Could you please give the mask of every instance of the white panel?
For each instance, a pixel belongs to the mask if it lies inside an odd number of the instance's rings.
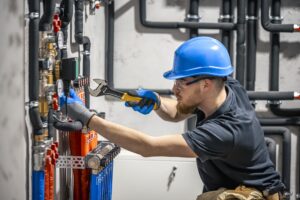
[[[200,180],[197,170],[195,159],[173,158],[158,157],[146,158],[133,154],[128,154],[121,155],[115,160],[114,167],[113,194],[113,200],[151,200],[155,199],[160,200],[164,199],[181,200],[185,199],[190,200],[194,200],[201,193],[203,185]],[[177,168],[175,172],[175,177],[168,190],[168,183],[169,177],[172,171],[173,167]]]

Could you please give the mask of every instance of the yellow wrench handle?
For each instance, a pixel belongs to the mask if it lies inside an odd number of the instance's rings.
[[[121,98],[122,101],[125,101],[138,102],[143,99],[141,97],[133,96],[129,95],[128,93],[124,93],[122,97]],[[156,103],[155,104],[153,109],[156,110],[157,110],[158,107]]]

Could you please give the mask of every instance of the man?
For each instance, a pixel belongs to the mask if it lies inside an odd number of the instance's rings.
[[[68,114],[75,120],[79,120],[90,128],[96,131],[108,139],[124,148],[146,157],[155,156],[196,157],[198,170],[204,184],[203,194],[197,198],[202,200],[225,199],[263,199],[272,200],[279,199],[279,192],[283,190],[284,186],[270,159],[264,140],[264,134],[246,93],[242,86],[235,80],[229,77],[233,70],[227,50],[219,41],[209,37],[196,37],[185,42],[175,52],[173,69],[165,73],[164,77],[171,80],[175,80],[173,91],[177,99],[164,98],[151,91],[140,89],[134,94],[143,98],[139,103],[127,102],[126,105],[143,114],[147,114],[156,108],[155,112],[164,120],[176,122],[183,120],[193,114],[197,114],[197,123],[195,129],[182,134],[175,134],[158,137],[153,137],[132,129],[101,119],[86,109],[78,99],[73,91],[68,102]],[[61,98],[63,105],[65,98]]]

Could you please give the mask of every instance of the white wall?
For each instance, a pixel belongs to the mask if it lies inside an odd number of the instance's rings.
[[[25,127],[25,115],[24,108],[25,104],[24,95],[25,91],[24,86],[24,17],[24,2],[21,0],[2,0],[0,3],[0,23],[1,27],[0,48],[0,103],[1,107],[0,122],[0,133],[1,137],[0,142],[0,199],[13,199],[20,200],[26,198],[26,166],[25,162],[26,156],[26,142],[27,135]]]

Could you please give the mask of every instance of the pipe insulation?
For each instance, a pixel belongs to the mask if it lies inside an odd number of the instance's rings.
[[[55,0],[43,0],[43,15],[40,20],[39,26],[39,30],[42,31],[51,31],[52,24],[54,12],[55,12]]]

